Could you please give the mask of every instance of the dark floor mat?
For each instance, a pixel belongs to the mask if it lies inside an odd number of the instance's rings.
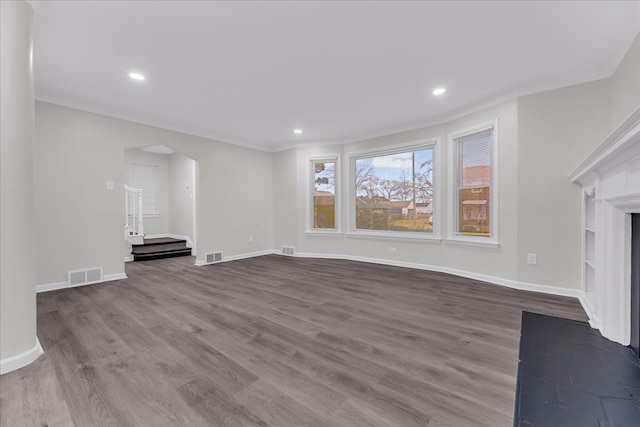
[[[574,427],[636,427],[640,426],[640,362],[629,348],[603,338],[597,330],[593,329],[586,323],[526,312],[522,312],[520,352],[514,421],[514,426],[523,427]]]

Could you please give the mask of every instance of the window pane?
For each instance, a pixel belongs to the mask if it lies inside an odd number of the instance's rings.
[[[335,228],[335,162],[319,162],[313,161],[314,175],[314,199],[313,197],[314,209],[313,228],[327,228],[331,229]]]
[[[355,160],[355,223],[356,229],[408,232],[433,232],[433,148],[419,150],[359,159]]]
[[[462,160],[462,181],[461,186],[487,185],[491,185],[491,142],[492,130],[477,133],[460,139],[461,154]]]
[[[159,214],[157,200],[157,171],[158,167],[155,165],[150,165],[131,163],[130,186],[137,189],[143,189],[142,200],[142,211],[144,215],[154,215]]]
[[[459,221],[459,230],[461,234],[471,235],[490,236],[490,187],[481,187],[483,188],[459,189],[459,202],[460,200],[459,212],[460,216]]]

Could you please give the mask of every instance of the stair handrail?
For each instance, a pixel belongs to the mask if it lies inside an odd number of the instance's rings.
[[[134,188],[124,184],[125,194],[125,229],[131,228],[134,235],[140,235],[144,236],[143,216],[142,205],[143,189]],[[131,209],[130,213],[130,204],[129,199],[132,198]],[[132,225],[129,224],[129,218],[131,215]]]

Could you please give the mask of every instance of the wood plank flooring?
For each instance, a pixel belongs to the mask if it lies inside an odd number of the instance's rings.
[[[38,294],[38,335],[46,353],[30,366],[0,377],[0,425],[5,426],[457,426],[511,426],[513,418],[521,311],[525,310],[583,321],[587,318],[576,300],[514,290],[445,274],[340,260],[304,259],[273,255],[195,268],[191,256],[126,264],[127,280]]]

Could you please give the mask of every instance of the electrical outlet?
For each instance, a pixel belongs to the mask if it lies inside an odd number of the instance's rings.
[[[396,251],[397,251],[395,247],[389,247],[388,250],[390,253],[396,253]]]
[[[249,242],[253,242],[253,236],[251,235],[249,235]]]
[[[534,253],[528,253],[527,256],[527,264],[536,265],[537,263],[537,255]]]
[[[113,190],[114,190],[114,181],[110,180],[107,180],[106,183],[106,189],[110,191]]]

